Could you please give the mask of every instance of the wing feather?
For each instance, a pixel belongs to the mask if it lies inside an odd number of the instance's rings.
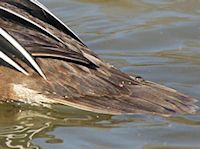
[[[86,46],[80,38],[66,25],[57,17],[52,13],[42,4],[39,1],[35,0],[1,0],[2,1],[8,3],[17,7],[21,9],[22,9],[30,14],[36,18],[41,20],[53,26],[59,30],[63,31],[65,33],[70,36],[77,41],[85,46]]]
[[[29,75],[27,71],[26,73],[26,70],[25,70],[15,62],[9,57],[4,53],[1,51],[0,52],[0,58],[6,62],[10,65],[12,66],[19,71],[26,75]]]
[[[0,10],[3,11],[3,12],[0,12],[3,13],[4,11],[5,14],[5,12],[9,14],[15,16],[13,17],[17,17],[18,21],[23,20],[21,21],[29,24],[30,24],[34,27],[38,29],[49,36],[65,45],[65,43],[60,39],[56,36],[50,32],[49,31],[38,24],[27,18],[9,9],[5,8],[1,6],[0,5]]]
[[[16,50],[20,52],[32,66],[46,81],[46,77],[36,62],[33,58],[19,43],[10,35],[2,28],[0,28],[0,35],[4,37],[10,44],[16,48]],[[14,64],[16,69],[17,67],[19,71],[19,69],[18,66],[11,61],[11,59],[6,62],[10,61],[8,62],[11,62],[9,64],[13,63],[11,64],[13,64],[12,67]],[[3,51],[1,54],[2,54],[2,58],[1,56],[2,60],[4,56],[5,57],[4,61],[5,60],[9,58],[5,56],[7,55],[4,55]],[[21,69],[20,71],[22,72],[23,70]]]
[[[68,34],[73,38],[77,40],[82,43],[82,44],[86,46],[83,42],[78,36],[79,35],[77,35],[66,25],[57,17],[52,13],[42,4],[38,1],[36,0],[28,0],[31,2],[42,9],[46,14],[47,15],[50,17],[52,17],[55,21],[54,25],[58,27],[57,28],[61,27],[63,30],[64,31]]]
[[[64,24],[51,13],[48,10],[48,9],[37,1],[27,0],[26,1],[22,0],[18,1],[19,0],[2,0],[0,3],[0,27],[6,29],[6,33],[2,28],[1,31],[4,35],[7,35],[7,39],[13,40],[10,43],[14,46],[12,43],[15,43],[15,47],[29,62],[36,71],[45,79],[46,79],[44,74],[33,58],[42,57],[46,57],[59,58],[72,61],[76,63],[85,65],[90,66],[95,66],[92,61],[85,57],[82,51],[75,45],[71,44],[74,41],[65,33],[70,33],[69,35],[71,36],[71,32],[64,32],[58,29],[62,25],[55,25],[56,23],[60,24]],[[45,12],[43,18],[39,15],[35,15],[37,10]],[[52,25],[47,21],[54,22],[54,27],[50,27]],[[44,19],[47,14],[46,20]],[[18,4],[20,6],[18,9]],[[53,19],[55,21],[50,21]]]

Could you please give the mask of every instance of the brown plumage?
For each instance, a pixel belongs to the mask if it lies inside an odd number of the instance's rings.
[[[30,74],[27,76],[17,70],[4,60],[0,60],[0,100],[5,101],[21,101],[33,104],[56,103],[63,104],[90,111],[109,114],[121,114],[144,113],[154,114],[166,116],[177,114],[186,114],[195,112],[195,108],[194,104],[197,100],[171,89],[143,79],[137,76],[130,76],[118,70],[112,66],[104,62],[93,52],[89,49],[83,43],[72,31],[57,20],[44,8],[38,6],[43,6],[38,2],[34,3],[35,0],[0,0],[0,27],[16,40],[35,60],[48,80],[46,80],[39,75],[34,66],[32,66],[22,54],[1,35],[0,41],[1,45],[0,50],[17,63],[22,68]]]

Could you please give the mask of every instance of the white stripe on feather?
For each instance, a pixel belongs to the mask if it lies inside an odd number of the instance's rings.
[[[0,52],[0,58],[2,59],[9,64],[15,68],[19,71],[26,75],[29,75],[25,70],[10,58],[5,54],[1,51]]]
[[[0,35],[1,35],[10,43],[26,58],[33,67],[34,68],[35,68],[38,73],[46,80],[48,79],[46,77],[38,65],[32,57],[19,43],[11,36],[4,30],[1,28],[0,29]]]
[[[20,18],[27,22],[28,22],[34,26],[35,26],[41,30],[45,32],[50,36],[59,42],[60,42],[65,45],[66,45],[63,41],[53,34],[43,27],[29,19],[11,10],[3,7],[1,5],[0,8],[1,9],[7,12]]]
[[[38,1],[36,0],[28,0],[33,3],[42,9],[51,16],[55,19],[66,28],[78,39],[84,44],[84,42],[77,36],[79,35],[77,35],[65,24],[57,17],[50,11],[49,11],[47,7],[46,7]]]

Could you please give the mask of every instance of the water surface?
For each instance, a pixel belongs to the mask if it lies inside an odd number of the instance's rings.
[[[112,64],[128,74],[137,73],[145,78],[167,86],[172,87],[184,93],[200,99],[200,0],[94,0],[40,0],[52,11],[77,33],[87,45],[102,57],[106,61]],[[83,111],[63,106],[54,106],[52,110],[41,107],[32,107],[27,105],[3,104],[0,107],[0,149],[10,148],[51,149],[59,148],[57,149],[119,149],[123,148],[130,149],[200,149],[200,112],[194,115],[180,116],[172,118],[167,118],[145,115],[114,116],[97,114]]]

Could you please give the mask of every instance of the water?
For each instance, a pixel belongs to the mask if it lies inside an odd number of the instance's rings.
[[[129,74],[135,73],[141,75],[145,78],[174,88],[184,93],[195,97],[199,99],[200,95],[200,8],[200,0],[97,0],[40,0],[48,7],[77,33],[87,45],[102,57],[106,61],[114,65],[123,71]],[[97,114],[83,111],[63,106],[54,106],[52,110],[40,107],[22,106],[14,104],[1,104],[0,109],[0,149],[10,148],[41,149],[103,149],[119,149],[123,148],[130,149],[200,149],[200,112],[194,115],[182,116],[167,119],[160,117],[145,115],[114,116]]]

